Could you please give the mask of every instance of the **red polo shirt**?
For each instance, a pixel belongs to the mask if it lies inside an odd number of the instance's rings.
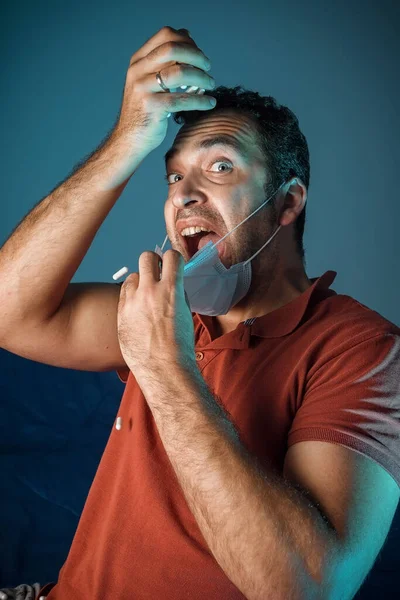
[[[319,278],[312,279],[312,286],[290,303],[252,322],[240,323],[234,331],[215,339],[214,318],[194,314],[196,359],[205,381],[224,406],[248,450],[269,470],[282,474],[285,455],[290,446],[304,440],[325,441],[345,446],[376,461],[400,484],[400,329],[377,313],[348,296],[329,289],[337,273],[329,271]],[[189,508],[161,441],[151,412],[133,374],[129,372],[118,372],[126,386],[117,415],[122,418],[121,430],[113,427],[85,504],[68,556],[59,574],[59,581],[47,596],[48,600],[103,600],[109,598],[120,600],[243,600],[244,596],[229,579],[212,555]]]

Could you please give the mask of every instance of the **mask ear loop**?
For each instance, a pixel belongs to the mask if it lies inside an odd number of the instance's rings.
[[[268,244],[272,241],[281,228],[282,227],[280,224],[279,226],[274,233],[260,249],[251,257],[242,264],[246,265],[249,262],[253,260]]]
[[[161,251],[163,251],[163,249],[168,239],[168,234],[167,234],[161,247]]]
[[[274,238],[281,228],[283,226],[279,225],[275,232],[273,234],[261,248],[251,257],[242,264],[246,265],[249,262],[253,260]],[[293,185],[298,182],[298,178],[294,178],[284,186],[285,187],[287,187],[286,192],[287,193],[292,185]],[[306,199],[304,203],[306,202],[307,198]]]
[[[272,195],[265,200],[262,204],[249,215],[239,223],[230,231],[214,244],[215,247],[220,243],[229,235],[230,235],[239,227],[249,219],[274,197],[279,190],[284,184],[281,184],[272,194]]]

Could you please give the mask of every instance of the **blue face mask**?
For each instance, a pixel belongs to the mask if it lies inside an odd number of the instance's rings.
[[[297,182],[297,177],[288,182],[284,183],[260,206],[216,243],[209,242],[195,254],[184,267],[184,287],[191,311],[202,315],[217,316],[227,314],[248,292],[251,281],[251,262],[272,240],[281,228],[280,226],[261,248],[247,260],[233,265],[228,270],[222,263],[218,254],[217,245],[251,217],[274,197],[281,187],[288,191],[291,185]],[[162,259],[163,249],[169,236],[167,235],[161,248],[157,244],[155,251]]]

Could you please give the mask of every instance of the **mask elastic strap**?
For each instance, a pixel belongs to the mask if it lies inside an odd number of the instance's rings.
[[[285,183],[279,186],[267,200],[266,200],[255,210],[237,225],[217,242],[214,245],[216,246],[221,242],[229,235],[232,233],[240,226],[250,218],[257,212],[267,203],[274,197],[279,190]]]
[[[253,260],[265,247],[266,246],[270,243],[281,228],[283,226],[279,225],[277,229],[274,233],[260,249],[251,257],[242,264],[246,265],[249,262]]]
[[[163,249],[168,239],[168,234],[167,234],[161,247],[161,251],[163,251]]]

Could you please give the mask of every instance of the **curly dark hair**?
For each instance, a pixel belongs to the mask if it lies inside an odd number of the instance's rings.
[[[284,182],[297,175],[302,181],[308,192],[310,177],[310,169],[308,145],[305,137],[300,130],[298,119],[292,111],[285,106],[281,105],[271,96],[262,96],[257,92],[244,89],[241,85],[232,88],[220,86],[208,93],[217,99],[217,104],[215,108],[207,111],[180,111],[173,115],[174,121],[178,124],[190,125],[206,115],[225,108],[234,109],[252,119],[256,127],[259,147],[265,158],[267,173],[266,194],[270,195]],[[303,237],[306,213],[305,206],[295,222],[294,233],[298,253],[304,263],[304,256]]]

